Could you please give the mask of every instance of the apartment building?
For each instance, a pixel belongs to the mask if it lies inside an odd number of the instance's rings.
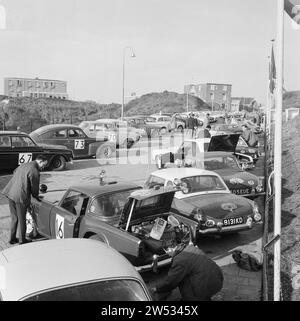
[[[65,81],[48,79],[32,78],[19,78],[14,77],[10,78],[4,78],[4,95],[11,97],[22,97],[43,98],[47,98],[68,99],[67,88],[67,82]]]
[[[212,109],[218,110],[222,109],[230,111],[231,107],[231,101],[232,85],[230,84],[206,83],[201,84],[190,84],[184,86],[184,93],[187,94],[196,96],[201,99],[212,107]]]

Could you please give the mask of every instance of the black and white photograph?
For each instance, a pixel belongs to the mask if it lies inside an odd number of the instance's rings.
[[[93,301],[98,303],[97,318],[108,317],[132,318],[174,316],[199,318],[201,314],[200,304],[208,301],[229,302],[300,301],[300,0],[0,0],[0,301]],[[142,305],[133,305],[131,301],[143,301]]]

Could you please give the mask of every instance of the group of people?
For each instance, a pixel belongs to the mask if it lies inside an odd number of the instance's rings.
[[[222,289],[223,283],[223,276],[221,268],[201,250],[196,246],[192,242],[178,245],[172,254],[172,264],[165,279],[152,288],[154,299],[159,300],[163,300],[174,289],[178,286],[183,301],[190,300],[198,300],[196,301],[210,300],[212,296]],[[37,200],[41,201],[39,194],[40,186],[40,173],[47,164],[47,159],[41,155],[34,160],[28,163],[20,165],[15,171],[11,179],[2,191],[2,194],[6,196],[8,200],[11,218],[10,235],[9,244],[25,244],[33,241],[26,237],[26,213],[31,203],[31,196]],[[17,229],[19,225],[19,237],[17,237]]]
[[[190,138],[210,138],[211,136],[210,132],[211,128],[210,123],[210,118],[209,120],[210,115],[208,112],[203,122],[199,120],[199,119],[195,117],[194,113],[190,113],[187,119],[186,120],[186,135],[190,136]]]

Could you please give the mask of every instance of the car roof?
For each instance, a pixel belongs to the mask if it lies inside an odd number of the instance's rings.
[[[77,191],[86,195],[90,197],[94,197],[103,194],[112,193],[125,190],[132,189],[136,188],[141,186],[134,183],[128,182],[115,182],[111,184],[108,184],[100,185],[100,183],[86,184],[74,186],[72,186],[68,189],[71,189]]]
[[[166,169],[158,170],[150,174],[165,179],[171,179],[176,178],[181,179],[185,177],[198,176],[211,175],[220,177],[219,176],[219,175],[213,171],[209,171],[197,168],[168,168]]]
[[[140,279],[135,269],[120,253],[103,243],[95,240],[83,239],[74,239],[71,238],[58,240],[57,239],[34,242],[20,246],[15,246],[0,252],[0,266],[6,278],[0,279],[0,291],[4,300],[19,300],[34,293],[49,289],[66,285],[95,280],[120,277],[125,278],[132,277]]]
[[[39,128],[34,131],[33,132],[41,134],[42,133],[46,132],[50,130],[57,129],[81,129],[80,127],[75,125],[69,124],[52,124],[50,125],[46,125]]]

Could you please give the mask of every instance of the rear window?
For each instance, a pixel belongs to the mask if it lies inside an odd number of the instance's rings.
[[[107,280],[103,281],[77,285],[55,290],[51,290],[47,292],[38,294],[28,298],[24,301],[147,301],[149,300],[142,285],[138,281],[132,280]]]

